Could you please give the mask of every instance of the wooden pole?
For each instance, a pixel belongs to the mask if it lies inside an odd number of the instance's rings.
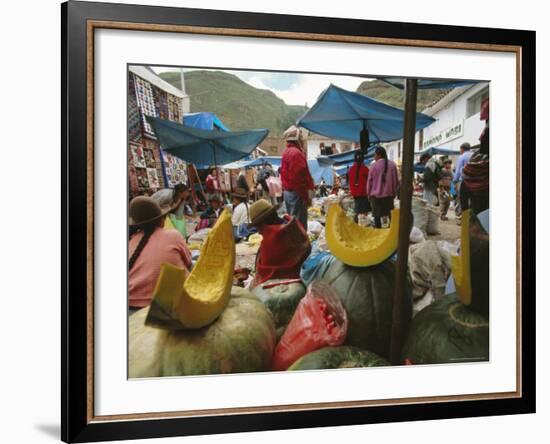
[[[417,79],[406,79],[406,91],[404,117],[404,131],[401,174],[400,207],[398,244],[393,303],[391,344],[390,353],[391,360],[394,365],[400,364],[404,332],[403,319],[403,299],[407,284],[408,259],[409,241],[411,225],[411,214],[413,183],[414,157],[414,146],[416,122],[417,88]]]
[[[194,217],[196,214],[196,194],[194,184],[194,178],[192,174],[192,170],[190,166],[192,164],[194,168],[194,164],[187,163],[187,168],[189,183],[191,194],[192,200],[191,207],[192,205],[193,215]]]

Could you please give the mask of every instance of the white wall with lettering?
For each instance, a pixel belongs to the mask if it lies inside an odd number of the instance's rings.
[[[468,89],[445,107],[432,116],[437,121],[423,130],[423,147],[419,147],[417,134],[415,146],[416,150],[420,150],[432,147],[438,147],[458,150],[461,144],[467,142],[473,146],[479,144],[479,137],[486,123],[480,120],[479,116],[479,112],[469,117],[467,116],[468,106],[468,100],[486,88],[487,84],[483,83],[474,86]],[[457,137],[446,137],[446,132],[450,129],[456,127],[458,134],[462,133],[462,135]],[[433,144],[425,143],[438,136],[441,136],[438,143],[436,140]],[[461,123],[463,127],[461,131],[457,128]]]

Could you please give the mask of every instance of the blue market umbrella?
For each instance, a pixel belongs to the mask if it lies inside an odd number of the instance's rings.
[[[297,124],[315,133],[332,138],[359,142],[362,131],[366,129],[369,135],[369,141],[377,143],[401,139],[403,135],[404,121],[404,111],[360,94],[348,91],[331,84],[320,96],[316,103],[298,120]],[[416,131],[428,126],[436,120],[421,113],[417,113],[416,118]]]
[[[197,165],[212,165],[225,164],[239,160],[248,155],[264,140],[268,133],[268,129],[256,129],[244,131],[221,131],[216,129],[210,130],[189,127],[172,121],[147,116],[147,120],[152,127],[163,149],[167,152],[190,163]]]
[[[469,80],[437,79],[417,79],[417,89],[449,89],[468,85],[472,85],[481,82],[477,80]],[[405,89],[405,78],[399,77],[384,77],[386,78],[381,78],[381,80],[391,85],[400,89]]]
[[[318,156],[317,160],[321,166],[332,166],[337,167],[349,165],[353,164],[355,160],[355,156],[361,149],[355,149],[357,150],[348,151],[343,153],[339,153],[331,155],[326,155]],[[366,164],[370,163],[373,159],[375,150],[378,145],[372,145],[367,151],[364,155],[364,160]]]

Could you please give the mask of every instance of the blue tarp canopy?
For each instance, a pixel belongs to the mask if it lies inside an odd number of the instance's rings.
[[[439,148],[434,147],[430,148],[417,152],[413,153],[417,156],[420,156],[424,154],[429,154],[430,156],[437,155],[459,155],[460,151],[459,150],[455,150],[443,148]]]
[[[356,153],[360,151],[357,149],[351,151],[329,155],[318,156],[317,159],[320,165],[325,166],[332,165],[336,167],[340,166],[351,165],[354,161]],[[370,163],[374,157],[374,153],[377,145],[372,145],[368,150],[364,158],[366,164]]]
[[[261,156],[253,160],[248,163],[247,167],[251,167],[260,166],[267,162],[268,163],[272,165],[270,166],[276,167],[280,167],[281,163],[281,156]]]
[[[269,163],[274,167],[279,167],[281,164],[281,156],[261,156],[257,158],[250,160],[242,160],[222,165],[223,168],[230,169],[249,168],[253,167],[262,166],[265,162]]]
[[[246,156],[251,152],[264,140],[268,133],[268,129],[258,129],[234,132],[217,130],[208,130],[189,127],[178,123],[153,117],[147,116],[147,120],[152,127],[163,149],[168,153],[196,165],[217,165],[236,161]]]
[[[184,115],[182,123],[186,126],[201,129],[211,130],[216,129],[228,132],[230,131],[214,113],[208,112],[200,112],[196,113],[189,113]]]
[[[339,176],[343,176],[347,174],[349,169],[349,166],[345,165],[340,167],[335,167],[334,170],[335,174],[336,174]]]
[[[309,170],[315,184],[320,184],[321,180],[324,180],[325,184],[329,186],[333,186],[333,169],[331,165],[324,166],[319,163],[317,159],[312,159],[307,161]]]
[[[238,161],[233,162],[223,165],[221,165],[221,168],[228,169],[235,169],[246,168],[248,164],[251,161],[247,160],[240,160]]]
[[[370,142],[386,142],[403,138],[404,111],[375,100],[360,94],[348,91],[331,84],[320,96],[316,103],[297,121],[297,125],[301,126],[315,133],[332,138],[359,142],[362,129],[366,128],[369,132]],[[416,120],[416,131],[428,126],[436,120],[421,113],[417,113]]]
[[[464,80],[442,79],[418,79],[417,88],[420,89],[449,89],[469,85],[475,84],[481,82],[478,80]],[[405,89],[405,84],[406,78],[400,77],[386,77],[380,79],[391,85],[400,89]]]

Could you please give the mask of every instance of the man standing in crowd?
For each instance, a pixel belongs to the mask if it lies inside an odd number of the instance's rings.
[[[250,193],[250,189],[245,173],[245,168],[240,168],[239,173],[237,179],[237,188],[239,188],[246,191],[246,193]]]
[[[460,152],[461,154],[458,160],[454,174],[453,181],[455,185],[455,190],[460,197],[460,190],[461,184],[463,179],[462,174],[464,166],[469,162],[472,155],[471,148],[469,143],[463,143],[460,147]],[[457,216],[461,216],[462,209],[460,203],[460,199],[457,199],[457,203],[455,211]],[[460,224],[460,219],[458,219],[458,223]]]
[[[445,159],[443,163],[443,168],[441,171],[439,183],[438,194],[440,206],[440,219],[443,221],[448,220],[447,214],[450,204],[451,199],[450,190],[453,175],[451,167],[452,167],[452,161],[449,159]]]
[[[283,195],[288,214],[295,217],[302,225],[307,232],[307,209],[311,204],[311,197],[310,193],[314,188],[313,180],[309,171],[303,145],[300,129],[295,126],[291,126],[283,134],[287,141],[287,145],[282,156],[280,173],[283,190]]]
[[[429,203],[429,204],[436,205],[438,200],[436,195],[439,178],[439,166],[435,160],[428,154],[424,154],[421,156],[420,163],[424,165],[424,169],[422,178],[423,188],[424,188],[423,195],[423,199]]]

